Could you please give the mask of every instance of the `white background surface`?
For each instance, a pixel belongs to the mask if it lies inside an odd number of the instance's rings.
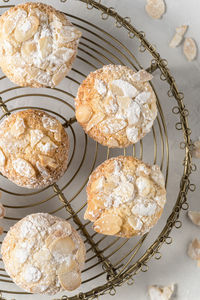
[[[196,0],[166,0],[167,9],[166,13],[161,20],[153,20],[144,12],[145,0],[103,0],[103,4],[114,7],[123,17],[127,16],[131,17],[133,23],[137,28],[146,32],[147,39],[156,45],[162,57],[167,59],[171,70],[177,82],[179,89],[185,93],[185,103],[190,112],[189,123],[192,130],[192,137],[194,140],[200,136],[200,56],[193,62],[188,63],[182,53],[182,47],[174,49],[169,48],[168,44],[174,33],[176,27],[183,24],[189,24],[189,29],[186,36],[190,37],[194,37],[200,48],[199,19],[200,1]],[[147,292],[148,285],[156,284],[167,285],[175,282],[178,285],[176,299],[181,300],[200,300],[200,286],[199,282],[200,274],[200,268],[198,269],[195,262],[189,259],[186,254],[186,250],[189,242],[195,237],[200,237],[200,229],[193,225],[187,218],[186,213],[182,212],[181,219],[183,223],[183,227],[178,230],[174,229],[172,233],[173,241],[172,245],[162,247],[161,251],[163,258],[159,261],[152,259],[149,264],[149,271],[146,273],[141,273],[135,277],[135,284],[132,286],[124,286],[117,289],[117,293],[113,298],[132,300],[132,299],[143,300],[148,299]],[[198,170],[192,178],[192,182],[197,185],[197,190],[189,195],[190,208],[200,210],[199,187],[199,182],[200,174]],[[182,170],[180,167],[174,172],[170,172],[170,176],[169,180],[172,184],[168,188],[168,198],[177,193],[178,183],[173,185],[177,178],[180,178]],[[177,145],[175,136],[170,144],[173,162],[175,166],[177,158],[176,153],[177,149],[173,148],[173,144]],[[69,0],[70,9],[75,15],[76,11],[76,0]],[[15,299],[43,299],[40,297],[27,296],[26,298],[21,296],[14,296]],[[131,43],[128,38],[120,36],[120,40],[124,39],[126,43]],[[61,4],[56,1],[51,1],[55,3],[61,8],[66,4]],[[112,25],[109,29],[110,33],[116,32]],[[94,12],[93,22],[99,23]],[[167,123],[170,127],[170,114],[167,118]],[[107,294],[104,299],[112,299]],[[84,9],[82,17],[88,12]],[[166,206],[166,215],[170,212]],[[200,169],[200,163],[195,161],[199,167]],[[13,299],[9,295],[7,299]]]

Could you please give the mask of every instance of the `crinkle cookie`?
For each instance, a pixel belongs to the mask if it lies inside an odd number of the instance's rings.
[[[143,70],[136,73],[126,66],[114,65],[107,65],[102,68],[91,73],[83,82],[79,88],[77,96],[75,100],[76,112],[76,117],[78,121],[88,135],[101,144],[110,147],[126,147],[137,142],[142,138],[150,131],[157,114],[156,97],[148,81],[152,79],[152,75]]]
[[[151,166],[131,156],[118,156],[118,157],[107,160],[95,169],[91,175],[89,181],[87,188],[88,202],[88,206],[84,218],[94,222],[93,230],[106,235],[113,235],[130,238],[130,237],[143,234],[147,232],[156,224],[162,213],[166,200],[166,194],[164,178],[158,166],[156,165]]]
[[[21,4],[9,9],[0,18],[0,67],[7,77],[13,82],[21,86],[40,87],[50,86],[53,87],[60,83],[69,71],[76,56],[78,44],[81,33],[69,22],[64,14],[57,11],[52,7],[48,5],[40,3],[31,3]]]
[[[27,216],[15,224],[8,232],[3,242],[1,250],[2,257],[6,270],[9,275],[18,286],[30,293],[46,294],[53,295],[63,290],[72,291],[80,286],[81,282],[81,271],[84,265],[86,252],[84,244],[80,236],[74,228],[65,220],[45,213],[38,213]]]
[[[68,136],[60,122],[53,117],[42,111],[29,109],[31,110],[20,111],[9,116],[0,124],[0,172],[10,180],[20,186],[28,188],[42,188],[54,183],[62,176],[67,167],[69,145]]]

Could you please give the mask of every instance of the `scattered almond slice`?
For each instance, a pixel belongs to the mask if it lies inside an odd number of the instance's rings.
[[[58,85],[66,75],[67,74],[69,70],[67,66],[66,65],[62,65],[58,71],[56,71],[58,72],[54,74],[52,78],[52,81],[54,85]]]
[[[118,95],[117,100],[119,107],[125,110],[129,107],[132,101],[133,100],[129,97],[119,96]]]
[[[0,149],[0,166],[3,167],[5,166],[6,160],[5,154],[3,152],[1,148]]]
[[[176,29],[176,33],[180,35],[184,36],[184,35],[186,32],[188,28],[188,25],[180,25],[182,26],[178,26]]]
[[[188,27],[187,25],[184,25],[180,26],[176,28],[176,32],[169,45],[172,49],[173,48],[177,47],[181,43],[186,32]]]
[[[66,257],[68,255],[72,254],[72,253],[75,249],[75,245],[71,237],[67,236],[63,237],[61,237],[57,239],[54,240],[48,247],[50,251],[54,256],[55,258],[58,254],[58,256],[62,256]]]
[[[192,152],[192,156],[195,158],[200,158],[200,140],[198,140],[194,142],[194,147]]]
[[[45,167],[48,166],[54,169],[58,166],[57,165],[56,161],[52,158],[48,156],[42,155],[38,155],[38,156],[40,160],[41,165]]]
[[[24,120],[22,118],[18,118],[15,122],[11,129],[11,134],[16,137],[18,137],[24,133],[25,131],[26,126],[25,125]]]
[[[189,210],[188,215],[190,219],[193,223],[194,224],[198,226],[200,226],[200,212],[198,211],[190,211]]]
[[[80,265],[81,270],[82,269],[85,263],[85,258],[86,254],[85,252],[85,248],[81,246],[79,246],[79,247],[76,254],[76,259]]]
[[[119,147],[119,144],[117,140],[112,137],[110,137],[107,142],[108,147]]]
[[[5,210],[4,206],[0,203],[0,219],[2,219],[5,215]]]
[[[75,269],[77,268],[74,266],[70,266],[66,264],[62,264],[58,271],[58,277],[61,285],[65,290],[72,291],[79,287],[81,283],[81,278],[80,271]],[[70,271],[68,270],[73,269]]]
[[[106,115],[100,112],[97,114],[93,115],[93,116],[90,120],[86,127],[86,131],[88,131],[92,129],[92,128],[103,120],[105,116]]]
[[[39,48],[42,58],[44,58],[48,56],[52,51],[52,38],[47,36],[43,36],[45,37],[40,38],[39,43]]]
[[[150,286],[148,288],[148,293],[151,300],[170,300],[173,294],[175,289],[175,285],[173,284],[172,284],[168,286],[160,286],[156,285]]]
[[[113,80],[109,85],[109,89],[110,89],[113,95],[119,96],[123,96],[133,98],[137,96],[139,92],[138,91],[132,84],[127,81],[120,79],[116,79],[118,80]]]
[[[142,221],[137,217],[132,215],[133,216],[128,217],[128,222],[131,227],[135,230],[141,230],[141,229],[143,225]]]
[[[23,42],[29,40],[37,31],[39,24],[39,19],[35,16],[30,16],[26,18],[21,18],[18,23],[14,32],[15,40],[19,42]]]
[[[160,19],[163,15],[165,12],[165,4],[163,0],[147,0],[147,5],[146,3],[145,9],[148,15],[154,19]]]
[[[197,55],[197,47],[195,42],[194,39],[190,38],[186,38],[184,42],[183,48],[183,52],[186,57],[188,61],[191,61],[195,59]]]
[[[153,75],[147,72],[147,71],[143,69],[134,74],[133,75],[132,77],[134,81],[135,80],[141,82],[145,82],[149,81],[153,79]]]
[[[52,242],[53,242],[57,239],[58,239],[62,237],[66,237],[64,236],[63,235],[63,230],[57,230],[55,231],[49,235],[45,241],[46,247],[48,248]],[[69,233],[71,232],[71,227],[70,225],[66,228]]]
[[[91,119],[93,112],[90,106],[85,104],[83,104],[78,107],[76,111],[76,115],[77,121],[81,123],[85,123],[89,122],[90,118]]]
[[[30,130],[30,141],[32,149],[38,142],[40,142],[41,139],[45,136],[43,132],[40,130],[36,129],[34,130]]]
[[[189,257],[194,260],[198,260],[199,262],[200,258],[200,239],[199,241],[196,237],[189,245],[188,249],[188,253],[187,251]]]
[[[110,214],[105,214],[97,220],[95,221],[94,226],[94,230],[100,233],[108,235],[113,235],[117,234],[120,230],[122,225],[122,220],[119,216]]]

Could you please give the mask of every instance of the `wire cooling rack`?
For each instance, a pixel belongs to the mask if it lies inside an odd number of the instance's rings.
[[[193,146],[190,138],[191,132],[187,122],[188,111],[185,107],[182,93],[178,91],[175,80],[172,76],[167,66],[167,61],[161,57],[154,47],[146,40],[144,32],[137,30],[132,24],[129,17],[122,18],[112,7],[105,7],[100,1],[82,0],[76,1],[82,10],[82,15],[86,12],[98,11],[100,16],[98,25],[91,22],[89,18],[79,17],[75,14],[66,14],[68,2],[62,0],[65,13],[73,24],[79,28],[83,33],[79,46],[79,53],[72,70],[58,88],[32,89],[15,86],[2,74],[0,78],[0,121],[9,114],[15,111],[31,108],[41,109],[57,117],[63,124],[70,138],[71,149],[68,169],[62,179],[56,184],[41,190],[27,190],[16,186],[1,175],[0,186],[3,202],[7,212],[3,222],[5,230],[2,239],[11,225],[28,214],[43,211],[66,218],[82,234],[87,250],[87,256],[86,265],[83,271],[83,281],[80,289],[69,295],[59,295],[56,299],[93,299],[106,293],[115,295],[117,287],[125,283],[132,284],[137,273],[148,271],[148,262],[153,256],[157,259],[161,258],[160,248],[164,243],[171,244],[172,240],[170,233],[173,227],[180,228],[182,223],[179,219],[180,210],[188,210],[187,195],[188,191],[195,191],[195,185],[191,184],[189,177],[196,167],[191,160],[191,151]],[[153,230],[141,237],[129,239],[103,236],[94,232],[91,228],[91,224],[82,219],[86,204],[85,188],[90,174],[97,165],[107,158],[120,154],[137,156],[147,162],[159,164],[165,176],[165,182],[167,188],[170,162],[169,141],[169,135],[167,123],[166,103],[168,100],[170,109],[168,113],[174,115],[174,123],[177,130],[182,133],[180,145],[181,161],[176,163],[183,164],[182,175],[179,179],[180,186],[178,193],[174,199],[170,199],[172,203],[171,213],[167,216],[159,230]],[[152,85],[157,97],[158,115],[151,132],[142,141],[131,147],[121,150],[110,150],[97,144],[86,136],[75,120],[73,100],[79,85],[89,72],[109,63],[126,65],[136,70],[143,68],[156,75]],[[15,285],[6,273],[1,258],[0,273],[0,285],[1,299],[22,299],[26,294]],[[113,26],[127,34],[131,42],[131,47],[120,41],[118,34],[112,35],[102,25],[111,18]],[[0,14],[12,6],[9,1],[3,0],[0,9]],[[158,85],[166,91],[165,97],[160,98],[157,92]],[[31,299],[36,299],[33,294]]]

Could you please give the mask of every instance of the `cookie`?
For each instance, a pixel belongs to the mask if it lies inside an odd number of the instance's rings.
[[[27,216],[15,224],[8,232],[3,242],[1,250],[2,257],[6,270],[9,275],[17,285],[28,292],[33,293],[46,294],[53,295],[63,290],[72,291],[80,286],[81,282],[81,271],[84,265],[85,259],[85,247],[81,238],[75,229],[65,220],[45,213],[38,213]]]
[[[166,200],[166,194],[164,178],[158,166],[156,165],[151,166],[131,156],[120,156],[109,159],[104,162],[94,170],[90,177],[87,188],[88,205],[85,213],[84,218],[94,222],[93,230],[106,235],[114,235],[129,238],[136,235],[141,235],[147,232],[156,224],[162,213]]]
[[[57,181],[63,174],[67,167],[69,145],[68,136],[60,122],[56,119],[43,111],[35,110],[30,109],[11,114],[0,125],[0,172],[5,176],[16,184],[23,187],[30,188],[43,188]]]
[[[107,65],[102,68],[91,73],[88,76],[79,87],[77,96],[75,100],[76,112],[76,118],[87,134],[96,141],[105,146],[112,147],[125,147],[136,143],[146,135],[150,131],[157,114],[156,97],[148,81],[152,79],[152,75],[143,70],[136,73],[126,66],[114,65]]]
[[[57,11],[52,7],[48,5],[40,3],[31,3],[21,4],[11,8],[0,17],[0,67],[7,77],[13,82],[21,86],[28,86],[38,88],[48,86],[53,87],[60,83],[62,79],[66,76],[69,71],[76,56],[79,39],[82,33],[72,25],[63,13]]]

